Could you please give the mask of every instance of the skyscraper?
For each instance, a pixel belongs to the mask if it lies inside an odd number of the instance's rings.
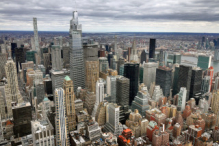
[[[63,88],[65,92],[65,99],[66,113],[68,125],[68,131],[73,131],[75,129],[76,125],[76,120],[75,105],[74,100],[75,102],[75,96],[73,88],[73,83],[69,76],[66,76],[64,79]]]
[[[208,92],[210,92],[210,79],[211,81],[210,76],[205,76],[202,80],[201,86],[201,90],[202,94],[204,94]]]
[[[109,67],[109,65],[108,61],[106,57],[100,57],[99,60],[99,72],[103,72],[106,73]]]
[[[144,64],[142,63],[147,61],[147,54],[146,50],[143,50],[141,54],[141,59],[140,63],[142,64]]]
[[[171,69],[167,67],[160,67],[156,69],[156,85],[160,85],[161,89],[162,88],[164,96],[167,97],[170,95],[171,83],[172,85],[171,81],[172,83],[172,69]]]
[[[117,96],[116,91],[117,88],[116,83],[116,76],[107,76],[107,81],[106,79],[107,85],[106,87],[108,88],[106,90],[108,95],[110,96],[110,101],[108,102],[116,103],[116,94]]]
[[[40,53],[39,42],[38,33],[37,22],[37,18],[33,18],[33,22],[34,32],[34,44],[35,48],[34,49],[37,53],[37,57],[41,58],[40,57]],[[40,62],[39,63],[37,58],[36,60],[37,60],[36,64],[38,65]]]
[[[102,102],[104,99],[104,80],[101,78],[99,78],[96,83],[96,100],[92,114],[92,117],[95,117],[97,109],[101,101]]]
[[[3,76],[4,78],[6,74],[5,73],[5,68],[4,67],[7,61],[8,55],[5,53],[0,53],[0,69],[1,67],[0,74],[0,78],[1,80]]]
[[[139,62],[137,53],[136,44],[136,42],[134,38],[131,51],[130,60],[131,61],[133,61],[137,63]]]
[[[187,90],[187,92],[186,101],[190,100],[189,99],[190,87],[191,83],[192,67],[190,66],[180,65],[179,71],[178,86],[178,92],[179,92],[181,87],[185,87]]]
[[[15,64],[9,57],[9,59],[5,65],[5,68],[7,80],[8,85],[9,93],[13,102],[19,103],[22,102],[22,98],[18,88],[18,82],[16,68]]]
[[[129,95],[129,105],[131,105],[132,101],[133,101],[135,96],[137,95],[138,89],[139,72],[139,64],[137,63],[128,63],[124,64],[124,77],[129,78],[130,82]]]
[[[52,92],[53,90],[53,93],[56,88],[60,88],[63,87],[64,78],[67,76],[69,76],[69,70],[66,70],[64,69],[60,71],[51,71],[52,86]]]
[[[125,106],[129,105],[129,99],[130,101],[129,96],[130,85],[130,81],[129,79],[122,76],[118,76],[116,80],[116,102],[120,105]]]
[[[155,51],[156,43],[156,39],[152,39],[151,37],[150,41],[149,54],[149,58],[155,58]]]
[[[210,57],[212,56],[199,55],[198,57],[198,61],[197,66],[204,70],[208,69],[210,67],[212,58]]]
[[[143,66],[144,68],[143,75],[144,73],[143,78],[143,82],[147,87],[149,90],[151,83],[155,82],[156,76],[156,68],[158,67],[158,63],[152,62],[147,62],[149,63],[144,63]]]
[[[62,65],[61,54],[61,50],[60,46],[56,45],[53,45],[51,49],[52,59],[52,69],[56,71],[58,71],[62,70]]]
[[[81,35],[82,37],[82,25],[80,24],[78,24],[78,15],[77,11],[74,11],[73,13],[73,17],[71,21],[70,22],[70,48],[71,46],[70,55],[70,76],[73,81],[74,87],[74,92],[79,87],[85,88],[85,75],[84,68],[83,53]]]
[[[119,107],[118,105],[113,103],[109,103],[106,108],[106,122],[105,127],[104,127],[106,131],[112,132],[115,136],[119,136],[122,132],[123,128],[122,129],[122,125],[123,124],[119,123]]]
[[[178,94],[178,107],[180,111],[184,111],[186,103],[186,97],[187,91],[185,87],[181,87],[180,90],[180,92]]]
[[[96,92],[96,83],[99,78],[99,61],[86,61],[86,86],[89,90],[91,92]]]
[[[63,105],[66,105],[66,101],[65,94],[64,90],[61,88],[56,88],[55,91],[55,106],[56,114],[55,118],[56,134],[56,144],[59,146],[69,146],[69,132],[67,126],[68,128],[68,120],[66,114],[66,106]]]
[[[201,89],[202,74],[202,70],[198,67],[199,68],[193,68],[192,71],[191,81],[190,90],[190,98],[193,98],[195,94],[200,93]]]

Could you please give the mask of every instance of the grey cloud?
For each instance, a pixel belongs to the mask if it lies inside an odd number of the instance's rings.
[[[50,22],[63,23],[69,23],[73,10],[78,9],[80,18],[87,23],[92,23],[90,22],[86,22],[87,19],[96,23],[100,23],[104,24],[103,20],[110,21],[120,20],[137,21],[141,22],[148,21],[156,21],[160,22],[165,21],[195,21],[214,22],[219,21],[219,0],[177,0],[173,1],[171,0],[145,0],[103,0],[79,0],[75,2],[74,0],[46,0],[40,1],[32,0],[26,1],[28,0],[0,0],[0,22],[5,23],[8,21],[28,22],[32,21],[32,17],[37,17],[41,21],[46,23]]]

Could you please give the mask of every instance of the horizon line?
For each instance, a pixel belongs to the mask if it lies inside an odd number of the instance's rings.
[[[198,34],[219,34],[219,31],[218,33],[206,32],[152,32],[148,31],[150,32],[142,31],[143,32],[135,31],[129,31],[131,32],[127,31],[118,31],[112,32],[114,31],[110,32],[97,32],[99,31],[95,32],[89,31],[85,31],[81,33],[183,33]],[[31,30],[0,30],[0,32],[9,31],[22,32],[20,31],[33,32],[35,31]],[[59,31],[47,30],[39,31],[38,29],[38,32],[70,32],[68,31]]]

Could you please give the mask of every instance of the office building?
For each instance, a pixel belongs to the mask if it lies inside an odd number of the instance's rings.
[[[99,61],[87,61],[86,64],[86,86],[90,92],[96,92],[96,83],[99,78]]]
[[[53,94],[52,83],[52,81],[49,75],[47,74],[44,79],[43,81],[44,85],[44,88],[45,94],[49,95]]]
[[[162,98],[163,98],[163,92],[159,85],[157,85],[154,87],[153,96],[152,94],[152,99],[157,102]]]
[[[68,70],[62,69],[64,70],[58,71],[51,71],[52,86],[52,92],[53,90],[53,93],[56,88],[60,88],[63,87],[64,77],[65,79],[65,77],[70,75]]]
[[[133,42],[130,56],[130,61],[132,61],[138,63],[139,61],[136,47],[136,41],[134,38]]]
[[[73,13],[73,17],[71,21],[70,22],[70,44],[71,48],[70,53],[70,76],[73,82],[74,86],[74,92],[79,87],[85,88],[85,75],[84,68],[83,53],[81,35],[82,37],[82,25],[80,24],[78,24],[78,15],[77,11],[74,11]]]
[[[133,100],[131,108],[133,112],[136,108],[139,112],[139,115],[140,113],[142,117],[143,116],[145,115],[145,111],[150,109],[150,104],[149,106],[148,102],[150,99],[150,95],[147,90],[141,90],[143,91],[138,91],[137,96],[135,96],[134,100]]]
[[[163,90],[163,94],[165,97],[169,97],[170,93],[171,86],[172,82],[172,69],[171,69],[167,67],[160,67],[156,69],[156,85],[160,85],[161,89]]]
[[[71,131],[75,129],[76,125],[76,121],[75,104],[75,96],[73,88],[73,83],[69,76],[66,76],[64,79],[63,88],[65,92],[65,100],[66,112],[68,127],[68,131]]]
[[[65,68],[69,68],[70,66],[70,47],[65,47],[67,46],[63,47],[63,67]]]
[[[208,92],[210,92],[210,82],[211,80],[210,76],[206,76],[202,79],[201,86],[201,93],[204,94]]]
[[[64,90],[61,88],[56,88],[54,94],[55,92],[55,108],[56,114],[55,119],[56,137],[56,145],[65,146],[69,146],[69,135],[67,118],[66,113],[66,106],[62,106],[65,105],[66,105],[66,101],[65,94]]]
[[[122,133],[123,129],[122,125],[123,124],[119,123],[119,107],[118,105],[113,103],[109,103],[106,108],[106,122],[105,127],[104,127],[106,131],[111,132],[116,136],[118,136]]]
[[[147,62],[147,56],[148,52],[145,50],[144,49],[141,53],[141,58],[140,63],[143,64],[145,62]]]
[[[36,91],[37,103],[38,104],[42,102],[45,96],[45,94],[44,85],[42,81],[41,83],[40,83],[36,85],[35,86]]]
[[[108,103],[109,102],[103,102],[105,101],[101,102],[98,106],[97,111],[95,117],[96,121],[98,122],[99,126],[103,126],[106,122],[106,107]]]
[[[187,91],[185,87],[181,87],[180,90],[180,92],[178,94],[178,106],[177,106],[180,111],[184,111],[185,110],[186,100]]]
[[[103,102],[104,98],[104,94],[105,96],[104,91],[104,80],[101,78],[99,78],[96,83],[96,100],[93,111],[92,112],[92,117],[95,117],[97,110],[98,107],[101,102]]]
[[[113,55],[112,52],[109,52],[108,54],[108,58],[109,68],[112,68],[113,64],[112,66],[111,60],[113,59]]]
[[[218,107],[219,103],[219,90],[215,91],[214,90],[211,104],[212,111],[217,115],[218,115],[219,109],[219,105]]]
[[[181,54],[175,53],[173,54],[167,54],[166,63],[167,67],[168,66],[175,64],[181,64]]]
[[[25,55],[26,53],[26,48],[25,50],[22,46],[21,48],[16,48],[15,51],[16,62],[17,72],[18,73],[20,67],[21,69],[21,63],[24,63],[26,59]]]
[[[116,76],[107,76],[106,84],[108,84],[106,86],[107,90],[106,88],[106,92],[110,97],[110,101],[109,102],[117,103],[116,102],[116,94],[117,96],[116,91],[117,88],[116,83]]]
[[[172,89],[172,94],[173,96],[177,94],[178,92],[178,87],[179,73],[179,64],[174,64],[173,73],[173,80],[172,87],[173,91]]]
[[[101,129],[96,121],[93,121],[92,119],[87,123],[86,127],[86,131],[87,135],[86,133],[87,137],[92,141],[98,140],[100,138],[101,134]]]
[[[35,64],[36,64],[36,60],[37,60],[35,57],[35,55],[37,52],[33,50],[29,50],[31,51],[27,51],[26,54],[26,60],[29,61],[33,61],[34,63]],[[45,63],[45,60],[44,61]]]
[[[196,68],[196,67],[192,69],[191,83],[190,88],[190,98],[193,98],[195,94],[200,93],[201,89],[202,75],[202,70],[200,68]]]
[[[39,50],[40,52],[39,43],[38,33],[37,22],[37,18],[33,18],[34,34],[34,44],[35,48],[31,48],[34,50],[38,52]]]
[[[218,90],[219,88],[219,77],[216,77],[215,79],[214,90]]]
[[[130,81],[129,96],[129,105],[131,105],[132,101],[133,101],[135,96],[137,95],[138,89],[139,72],[139,64],[137,63],[128,63],[124,64],[124,77],[128,78]]]
[[[199,55],[198,57],[198,61],[197,66],[204,70],[205,70],[209,68],[211,64],[211,59],[212,61],[211,56]]]
[[[129,105],[129,96],[130,98],[129,93],[130,85],[130,81],[129,79],[122,76],[118,76],[116,80],[116,102],[120,105]]]
[[[10,55],[14,61],[15,55],[15,48],[17,48],[17,43],[11,43],[11,54]]]
[[[155,129],[157,130],[154,130],[152,138],[152,145],[155,146],[168,145],[169,143],[169,136],[170,134],[169,133],[165,131],[164,126],[163,124],[162,132],[159,128],[159,130]]]
[[[27,103],[20,103],[13,107],[12,108],[14,122],[14,126],[13,129],[15,137],[17,137],[17,138],[31,134],[31,126],[32,114],[31,105],[28,101]]]
[[[95,92],[91,92],[87,91],[86,92],[85,98],[84,107],[87,108],[88,114],[91,115],[96,101],[96,94],[93,93]]]
[[[118,74],[120,71],[120,67],[125,63],[125,59],[123,58],[119,58],[117,62],[117,70]]]
[[[99,60],[99,72],[102,72],[107,73],[107,71],[109,68],[109,66],[108,61],[106,57],[100,57]]]
[[[56,45],[53,45],[51,49],[52,61],[52,68],[54,71],[58,71],[62,70],[62,63],[63,65],[61,58],[61,50],[60,46]]]
[[[214,60],[215,62],[219,61],[219,49],[215,49],[214,52]]]
[[[149,58],[155,58],[155,51],[156,43],[156,39],[152,39],[151,37],[150,41],[149,52]]]
[[[8,87],[7,89],[9,90],[10,98],[11,98],[13,102],[18,103],[22,102],[22,98],[18,87],[18,82],[16,68],[15,64],[9,57],[9,61],[8,59],[7,62],[5,65],[5,69],[7,80]]]
[[[44,66],[46,70],[46,74],[49,74],[49,70],[50,70],[52,65],[51,64],[51,54],[49,53],[45,53],[43,54]]]
[[[8,57],[9,56],[5,53],[0,53],[0,69],[1,67],[0,74],[0,79],[1,79],[6,76],[5,69],[4,67],[7,61]]]
[[[147,62],[149,63],[144,63],[143,66],[144,70],[143,73],[144,73],[143,78],[143,82],[147,87],[149,90],[151,83],[155,82],[156,76],[156,68],[158,67],[158,63],[152,62]]]
[[[54,132],[54,128],[48,119],[44,119],[46,120],[35,121],[31,121],[32,138],[33,140],[33,146],[38,146],[38,145],[42,146],[55,145]]]
[[[180,65],[179,70],[178,87],[177,85],[178,89],[178,93],[179,92],[181,87],[185,87],[187,91],[186,101],[190,100],[189,99],[190,88],[191,82],[192,71],[192,67],[190,66],[188,66]]]

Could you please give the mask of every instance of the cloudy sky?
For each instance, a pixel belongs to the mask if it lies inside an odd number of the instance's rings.
[[[0,30],[33,30],[32,21],[33,16],[38,18],[38,31],[69,31],[69,22],[72,17],[72,11],[77,10],[79,14],[79,22],[82,24],[83,32],[200,32],[219,33],[219,0],[0,0]]]

